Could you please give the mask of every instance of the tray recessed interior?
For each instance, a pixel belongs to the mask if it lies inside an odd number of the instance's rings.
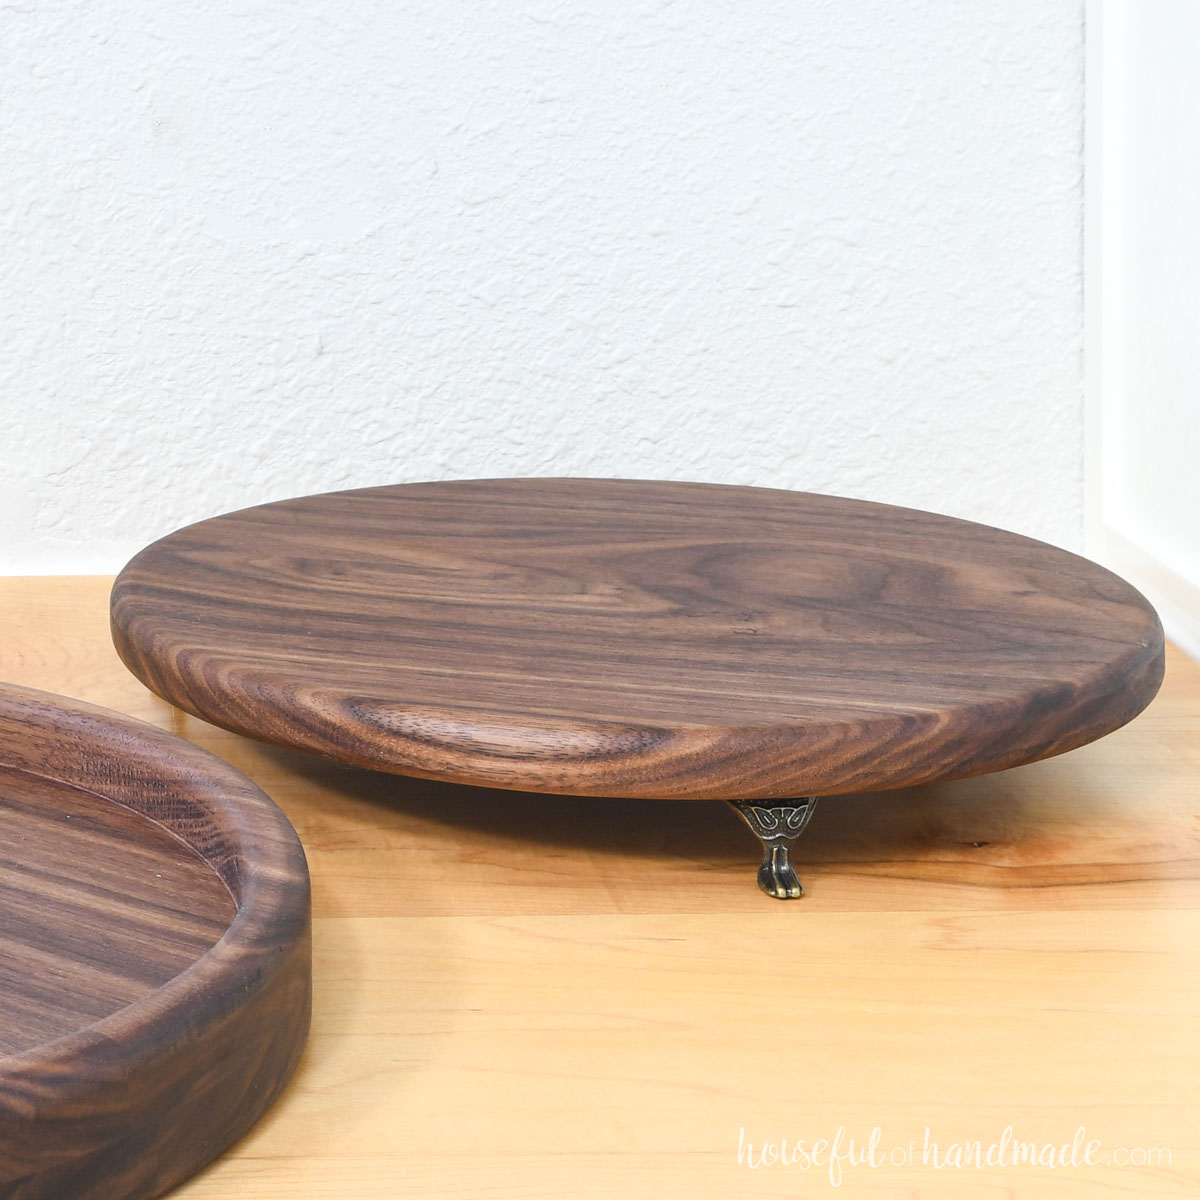
[[[60,782],[0,766],[0,1054],[14,1054],[92,1024],[156,990],[191,965],[221,938],[236,915],[236,905],[220,876],[192,849],[145,816],[122,805]]]

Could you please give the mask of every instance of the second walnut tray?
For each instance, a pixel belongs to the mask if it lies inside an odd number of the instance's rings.
[[[311,982],[308,874],[302,849],[287,819],[261,791],[226,764],[186,741],[117,714],[45,693],[0,684],[0,1195],[7,1200],[64,1200],[68,1197],[139,1200],[157,1196],[197,1170],[250,1128],[272,1102],[299,1061],[309,1027]]]

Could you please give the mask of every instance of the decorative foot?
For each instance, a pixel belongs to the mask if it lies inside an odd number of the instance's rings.
[[[789,846],[805,829],[816,807],[817,797],[808,797],[777,805],[751,801],[728,801],[762,843],[764,855],[757,877],[760,888],[769,895],[779,899],[794,899],[803,896],[803,889],[789,858]]]

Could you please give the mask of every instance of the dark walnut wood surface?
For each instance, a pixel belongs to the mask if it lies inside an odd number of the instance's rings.
[[[533,479],[417,484],[334,493],[256,507],[192,525],[146,548],[129,563],[112,589],[112,630],[122,660],[155,692],[193,714],[241,733],[363,766],[443,780],[534,791],[637,797],[769,798],[883,789],[991,771],[1070,750],[1124,724],[1150,701],[1162,680],[1164,640],[1156,614],[1139,592],[1100,566],[1047,545],[981,525],[897,507],[780,490],[662,482]]]
[[[119,1200],[158,1196],[203,1165],[248,1129],[272,1101],[299,1060],[308,1030],[311,982],[308,875],[302,850],[289,823],[265,795],[225,763],[179,738],[101,709],[40,692],[0,684],[0,1198],[52,1200],[83,1196]]]
[[[0,767],[0,1054],[10,1055],[73,1032],[114,1013],[169,982],[219,941],[235,916],[236,906],[222,879],[196,852],[141,814],[78,788]]]

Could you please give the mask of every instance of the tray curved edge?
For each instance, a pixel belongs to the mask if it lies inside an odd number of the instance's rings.
[[[228,672],[238,686],[225,688],[218,707],[205,687],[189,687],[184,676],[165,673],[128,628],[112,620],[113,642],[125,666],[150,690],[184,712],[248,738],[366,769],[468,786],[567,795],[689,800],[776,799],[811,795],[830,796],[869,791],[887,792],[999,771],[1060,755],[1112,733],[1138,716],[1154,700],[1165,675],[1165,640],[1157,615],[1144,598],[1145,630],[1125,651],[1073,683],[1033,690],[1021,701],[1005,698],[961,706],[951,719],[939,714],[865,713],[852,723],[809,726],[784,721],[735,727],[634,725],[613,721],[605,725],[499,720],[423,708],[410,715],[363,696],[354,704],[307,686],[301,676],[268,679],[250,670]],[[298,695],[308,698],[302,713],[293,712]],[[964,737],[974,743],[970,754],[961,753]]]
[[[0,685],[0,762],[25,773],[55,779],[140,812],[196,851],[224,881],[236,902],[236,914],[220,941],[160,988],[83,1029],[0,1061],[0,1197],[24,1200],[91,1194],[117,1200],[158,1197],[209,1162],[259,1120],[294,1071],[306,1043],[311,1013],[311,932],[309,875],[303,849],[287,818],[261,790],[222,760],[170,733],[90,704],[8,684]]]

